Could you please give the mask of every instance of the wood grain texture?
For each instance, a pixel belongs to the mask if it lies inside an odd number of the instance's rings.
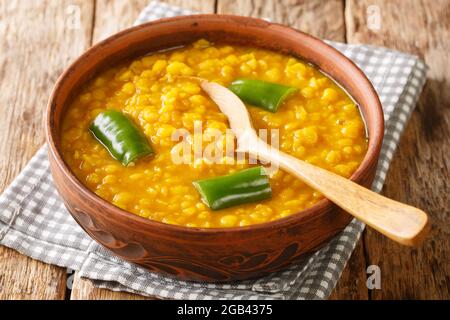
[[[37,1],[16,1],[0,1],[0,91],[3,99],[0,105],[0,141],[2,148],[0,155],[0,193],[7,186],[44,142],[44,119],[47,99],[55,81],[66,65],[89,46],[90,38],[92,4],[88,1]],[[63,299],[65,294],[65,285],[66,273],[65,269],[38,262],[5,247],[0,247],[0,299]]]
[[[330,0],[326,1],[318,0],[286,0],[282,1],[276,0],[251,0],[246,1],[226,0],[218,0],[217,9],[217,13],[242,15],[268,19],[271,21],[291,26],[305,32],[320,38],[341,41],[345,41],[344,8],[344,1],[340,0]]]
[[[95,12],[93,30],[93,35],[92,44],[104,39],[117,32],[132,26],[139,14],[149,2],[146,0],[130,0],[126,1],[104,0],[94,0],[95,4]]]
[[[430,68],[427,81],[416,110],[413,114],[396,153],[383,191],[387,196],[425,209],[429,213],[432,224],[432,229],[428,239],[421,248],[413,249],[402,247],[381,237],[371,230],[367,230],[365,237],[368,265],[373,264],[380,266],[382,275],[381,290],[371,291],[371,299],[450,299],[450,251],[449,232],[450,228],[449,195],[450,113],[450,58],[448,54],[450,33],[450,2],[446,0],[432,1],[386,1],[376,0],[355,1],[347,1],[346,11],[347,39],[353,43],[371,43],[385,46],[416,54],[423,58]],[[380,30],[367,29],[367,15],[377,11],[381,14]]]
[[[126,28],[131,27],[141,11],[142,11],[149,2],[148,0],[96,0],[95,18],[93,43],[100,41],[113,34]],[[205,13],[214,13],[215,0],[206,0],[198,1],[192,0],[190,1],[176,0],[163,1],[165,3]]]
[[[0,249],[0,300],[47,299],[64,299],[66,290],[66,273],[65,269],[40,262],[27,257],[11,249],[2,246]]]
[[[131,1],[125,0],[96,0],[96,6],[92,42],[95,43],[125,28],[132,26],[142,9],[148,4],[148,0],[135,0]],[[70,299],[82,300],[86,299],[101,300],[144,299],[144,297],[138,295],[120,292],[116,292],[105,289],[94,287],[90,281],[79,277],[75,276],[73,287]],[[164,2],[170,4],[205,13],[213,13],[215,6],[215,0],[195,1],[170,0]]]

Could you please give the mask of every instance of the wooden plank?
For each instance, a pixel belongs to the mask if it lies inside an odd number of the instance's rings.
[[[40,262],[27,257],[11,249],[1,246],[0,249],[0,300],[47,299],[64,299],[66,290],[66,269],[58,267]]]
[[[94,42],[97,42],[117,32],[132,26],[141,11],[150,2],[147,0],[133,0],[129,1],[119,0],[96,0],[96,13],[94,29]],[[204,13],[214,13],[215,0],[207,0],[197,1],[193,0],[189,1],[179,0],[171,0],[169,1],[164,1],[164,3],[189,9]]]
[[[0,155],[0,193],[5,189],[44,142],[44,120],[46,104],[50,91],[59,75],[67,64],[89,46],[93,7],[91,2],[79,0],[27,1],[0,1],[0,91],[2,95],[2,102],[0,106],[0,128],[0,141],[2,148]],[[65,295],[66,272],[64,268],[56,267],[33,260],[5,247],[0,247],[0,300],[7,299],[63,299]]]
[[[217,9],[218,13],[228,14],[232,14],[262,18],[275,22],[291,26],[307,33],[309,33],[320,38],[338,41],[345,41],[345,29],[343,12],[344,6],[342,0],[317,1],[303,0],[262,0],[246,1],[224,0],[218,0]]]
[[[272,0],[237,1],[231,0],[219,0],[217,6],[218,13],[227,14],[236,14],[270,19],[271,21],[289,25],[300,30],[311,34],[320,38],[338,41],[345,41],[344,5],[343,1],[338,0],[326,1],[318,1],[286,0],[282,1]],[[357,249],[353,254],[351,259],[344,270],[341,278],[332,294],[332,299],[368,299],[368,294],[365,284],[366,278],[365,267],[364,246],[358,243]]]
[[[450,265],[449,261],[450,247],[448,236],[450,232],[449,189],[450,117],[450,58],[448,52],[450,48],[448,40],[450,36],[450,4],[448,0],[427,1],[417,0],[406,1],[368,0],[361,1],[349,0],[346,7],[347,40],[352,43],[370,43],[397,49],[416,54],[423,58],[430,68],[426,85],[416,109],[401,140],[389,173],[384,191],[387,196],[422,208],[429,213],[432,223],[432,231],[422,247],[413,249],[400,246],[370,230],[365,235],[366,250],[368,259],[367,263],[377,265],[381,268],[381,290],[371,291],[371,299],[450,299]],[[379,19],[376,16],[378,11],[381,25],[371,24]]]
[[[144,8],[148,4],[148,0],[116,0],[112,1],[108,0],[97,0],[96,3],[93,44],[125,28],[132,26],[139,14]],[[86,299],[102,300],[143,299],[145,298],[137,295],[120,292],[116,292],[95,287],[88,280],[75,276],[71,295],[71,299],[81,300]],[[211,0],[198,1],[192,0],[188,1],[176,0],[164,1],[164,2],[181,7],[206,13],[214,13],[215,1]]]

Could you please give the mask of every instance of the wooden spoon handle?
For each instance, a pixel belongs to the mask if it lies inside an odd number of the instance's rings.
[[[429,228],[428,217],[424,212],[416,208],[386,198],[340,176],[292,157],[268,145],[258,137],[252,126],[247,109],[240,99],[230,91],[219,84],[200,79],[201,86],[217,104],[222,112],[227,115],[230,125],[237,137],[239,150],[248,153],[253,156],[277,164],[315,189],[321,192],[329,199],[355,217],[392,239],[404,245],[416,245],[424,238]]]
[[[297,159],[278,150],[259,140],[247,146],[248,152],[255,156],[278,165],[310,186],[324,194],[327,198],[352,215],[391,239],[405,245],[413,246],[419,244],[429,230],[428,216],[422,211],[414,207],[386,198],[336,174]]]

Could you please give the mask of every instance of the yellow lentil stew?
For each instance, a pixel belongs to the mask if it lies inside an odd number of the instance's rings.
[[[278,130],[278,145],[281,150],[298,158],[349,178],[362,161],[368,146],[364,123],[357,106],[347,94],[330,79],[314,67],[297,58],[259,48],[212,43],[202,39],[186,47],[153,53],[108,69],[89,82],[74,99],[64,116],[61,136],[63,157],[78,178],[97,195],[119,207],[142,217],[166,223],[190,227],[213,228],[245,226],[280,219],[312,206],[323,198],[321,194],[282,170],[275,170],[269,174],[272,195],[270,199],[214,211],[207,207],[193,185],[195,180],[221,176],[255,166],[245,158],[237,160],[227,154],[214,164],[201,156],[185,163],[174,163],[172,156],[179,142],[173,139],[173,133],[180,128],[193,135],[196,121],[201,121],[202,148],[211,140],[210,130],[219,130],[224,133],[216,143],[226,145],[234,140],[228,129],[227,119],[191,76],[200,77],[228,86],[237,78],[257,79],[299,88],[273,113],[248,104],[248,109],[256,129]],[[124,113],[140,128],[156,153],[150,158],[138,161],[132,166],[124,166],[113,158],[88,130],[97,115],[111,108]]]

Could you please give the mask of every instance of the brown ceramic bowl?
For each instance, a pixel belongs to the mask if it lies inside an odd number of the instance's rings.
[[[369,146],[365,158],[351,179],[359,184],[370,186],[374,176],[383,136],[383,115],[379,100],[371,84],[359,68],[336,50],[316,38],[285,26],[251,18],[223,15],[196,15],[164,19],[127,29],[95,45],[74,62],[59,79],[49,100],[47,119],[47,138],[52,175],[57,189],[73,217],[92,238],[125,260],[141,265],[151,271],[172,275],[180,279],[206,281],[231,281],[261,276],[280,269],[302,256],[319,248],[344,228],[352,218],[328,200],[322,200],[309,209],[276,221],[245,227],[222,229],[205,229],[181,227],[148,220],[120,209],[105,201],[89,190],[78,180],[63,159],[60,149],[61,119],[72,97],[82,85],[101,69],[130,58],[154,51],[190,43],[199,38],[262,47],[297,56],[316,65],[346,89],[359,105],[365,119],[369,136]]]

